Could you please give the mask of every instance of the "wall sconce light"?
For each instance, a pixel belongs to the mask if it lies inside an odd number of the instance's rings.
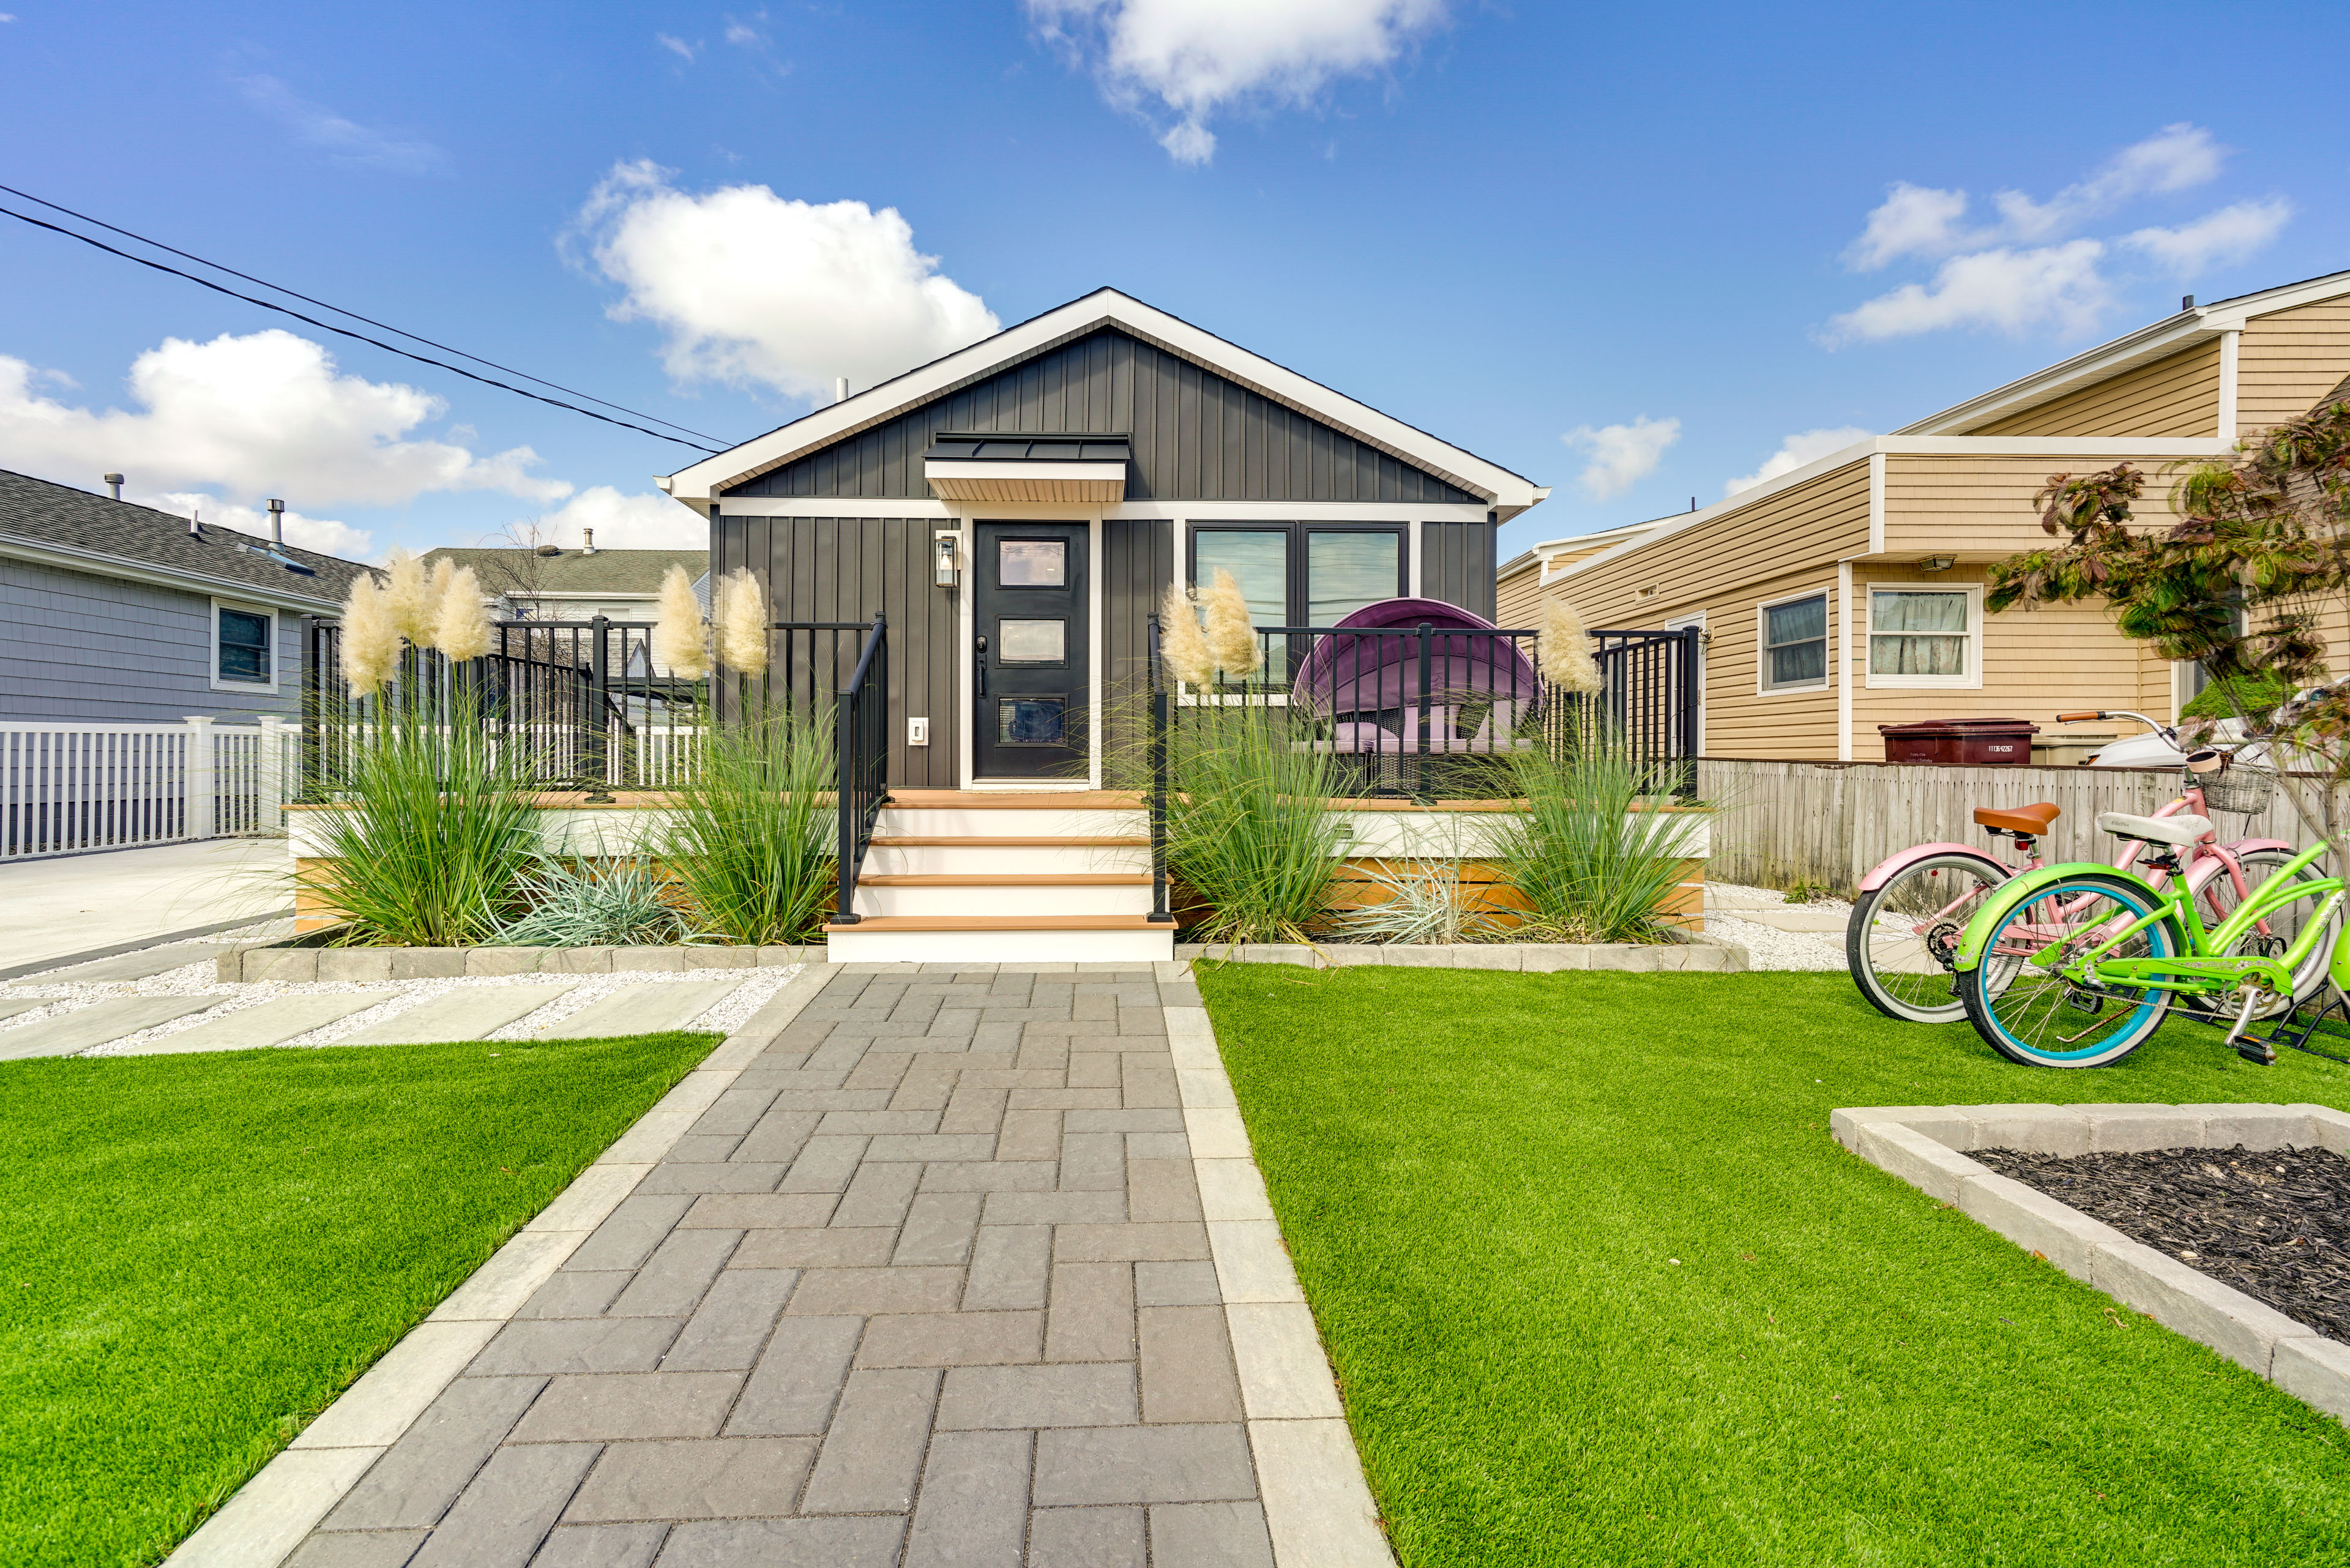
[[[1950,570],[1955,564],[1955,557],[1948,555],[1937,555],[1923,558],[1918,564],[1919,570],[1929,573],[1937,573]]]
[[[941,589],[953,589],[959,586],[958,545],[961,536],[959,533],[949,531],[934,532],[934,585]]]

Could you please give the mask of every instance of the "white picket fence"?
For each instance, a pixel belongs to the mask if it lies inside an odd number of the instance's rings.
[[[298,732],[278,718],[263,718],[255,725],[223,725],[199,716],[176,724],[100,724],[29,722],[0,722],[0,861],[75,854],[283,830],[285,800],[299,782]]]

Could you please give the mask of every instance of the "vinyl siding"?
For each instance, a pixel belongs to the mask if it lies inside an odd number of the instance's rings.
[[[2350,375],[2350,295],[2249,319],[2239,345],[2239,431],[2247,435],[2307,413],[2315,401]]]
[[[1512,630],[1534,628],[1543,597],[1539,586],[1543,572],[1542,563],[1537,561],[1497,582],[1495,620],[1497,625]]]
[[[209,683],[213,654],[211,597],[10,559],[0,561],[0,721],[75,721],[96,723],[175,722],[192,714],[243,721],[265,713],[293,719],[301,711],[301,616],[277,611],[276,692],[213,691]]]
[[[1474,504],[1478,498],[1293,410],[1115,329],[1104,328],[1055,348],[736,487],[728,496],[933,498],[922,471],[922,455],[936,431],[1126,433],[1134,444],[1126,495],[1132,500],[1212,500]]]
[[[2185,438],[2214,436],[2218,429],[2220,346],[2216,338],[2138,367],[2021,412],[1973,429],[1970,433],[1979,435]]]
[[[2077,475],[2113,467],[2121,460],[2107,456],[1935,456],[1894,454],[1886,457],[1884,554],[1896,557],[1951,553],[1962,562],[1983,563],[2062,543],[2043,531],[2033,498],[2053,473],[2067,472]],[[2173,479],[2164,472],[2168,460],[2147,460],[2134,464],[2147,476],[2144,494],[2132,509],[2139,525],[2167,528],[2177,520],[2168,500]]]
[[[1424,522],[1421,525],[1420,596],[1451,604],[1492,619],[1496,608],[1495,576],[1496,526],[1491,523]]]
[[[1100,592],[1104,617],[1102,671],[1106,725],[1105,782],[1115,787],[1139,771],[1142,762],[1140,721],[1148,694],[1148,622],[1174,572],[1172,523],[1162,520],[1113,520],[1104,523]]]

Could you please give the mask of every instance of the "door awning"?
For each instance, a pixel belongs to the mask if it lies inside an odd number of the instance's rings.
[[[939,432],[924,453],[925,476],[939,499],[970,501],[1106,503],[1124,500],[1131,441],[1124,434]]]

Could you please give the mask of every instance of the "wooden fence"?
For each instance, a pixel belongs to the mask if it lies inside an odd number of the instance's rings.
[[[1868,870],[1896,851],[1924,841],[1950,841],[1990,849],[1994,843],[1971,819],[1972,809],[2052,802],[2063,808],[2042,848],[2048,861],[2109,859],[2115,841],[2094,827],[2100,811],[2148,814],[2180,794],[2178,768],[2014,767],[1700,759],[1698,794],[1719,807],[1707,875],[1713,881],[1783,888],[1801,882],[1848,894]],[[2222,840],[2265,836],[2299,846],[2314,841],[2282,788],[2260,815],[2214,813]]]

